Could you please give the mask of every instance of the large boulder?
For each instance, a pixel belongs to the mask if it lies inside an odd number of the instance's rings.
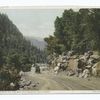
[[[84,60],[80,59],[79,58],[77,67],[80,69],[84,70],[85,66],[86,66],[86,62]]]
[[[58,60],[57,62],[57,58],[54,58],[51,62],[51,66],[54,68],[57,64]]]
[[[20,70],[19,74],[21,77],[25,75],[25,72],[21,71]]]
[[[85,63],[87,63],[87,62],[89,58],[89,56],[87,55],[83,55],[83,56],[79,58],[79,59]]]
[[[94,59],[99,60],[100,58],[100,56],[98,55],[91,55],[90,57]]]
[[[57,60],[57,63],[62,62],[62,60],[63,60],[61,55],[60,54]]]
[[[69,58],[73,59],[78,59],[79,57],[79,55],[74,55]]]
[[[57,74],[59,70],[59,66],[56,66],[54,69],[55,74]]]
[[[14,90],[15,86],[16,86],[15,83],[11,82],[10,85],[11,90]]]
[[[70,69],[74,71],[77,69],[78,65],[78,59],[70,59],[68,62],[68,70],[70,70]]]
[[[100,60],[99,62],[93,65],[92,70],[92,75],[95,76],[100,76]]]
[[[82,73],[82,69],[78,68],[75,70],[75,76],[80,77],[80,76]]]
[[[88,66],[85,66],[85,68],[89,69],[93,66],[90,65],[86,65]]]
[[[91,58],[87,61],[87,64],[93,66],[94,62],[95,64],[95,59]]]
[[[71,56],[75,53],[74,52],[73,50],[69,51],[68,51],[67,55],[70,56]]]
[[[63,62],[62,62],[60,66],[60,69],[63,71],[67,69],[69,62],[67,61]]]
[[[85,69],[84,71],[83,69],[82,78],[86,78],[90,76],[90,70],[89,69]]]

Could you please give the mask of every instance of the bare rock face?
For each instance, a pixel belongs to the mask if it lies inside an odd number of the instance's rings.
[[[76,59],[71,59],[69,60],[68,69],[75,70],[77,69],[78,65],[78,60]]]

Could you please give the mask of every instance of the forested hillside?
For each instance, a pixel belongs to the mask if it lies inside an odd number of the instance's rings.
[[[63,52],[65,52],[69,50],[73,50],[78,53],[82,53],[89,50],[98,51],[100,51],[100,9],[80,9],[77,11],[75,11],[71,9],[67,10],[65,10],[62,15],[62,17],[57,17],[54,24],[55,24],[55,29],[54,36],[51,36],[44,39],[48,44],[47,46],[47,50],[49,54],[52,54],[54,52],[60,54]]]
[[[14,89],[16,89],[18,88],[18,81],[20,78],[18,75],[19,71],[23,70],[24,71],[29,71],[31,67],[32,64],[35,63],[40,62],[44,62],[45,60],[45,54],[44,56],[43,51],[38,50],[36,47],[32,46],[30,42],[25,40],[24,36],[21,33],[18,29],[13,23],[11,20],[9,20],[8,16],[4,14],[0,14],[0,90],[9,90],[12,88],[9,86],[11,82],[15,83],[16,84],[16,88],[14,86]]]

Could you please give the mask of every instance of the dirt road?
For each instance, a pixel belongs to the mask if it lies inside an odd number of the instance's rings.
[[[34,83],[35,82],[40,83],[35,87],[31,87],[31,90],[100,90],[100,78],[87,78],[85,79],[76,77],[72,76],[74,77],[69,77],[65,75],[61,74],[56,75],[54,74],[49,73],[49,72],[39,74],[31,73],[33,72],[29,72],[25,74],[25,78],[28,80],[30,80]]]

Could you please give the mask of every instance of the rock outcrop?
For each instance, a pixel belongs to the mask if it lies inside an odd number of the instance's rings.
[[[75,53],[72,51],[70,51],[66,54],[62,53],[62,55],[58,55],[58,57],[54,52],[54,56],[53,54],[50,60],[49,65],[49,66],[53,68],[55,73],[59,73],[61,71],[66,71],[66,74],[69,76],[76,75],[74,76],[85,78],[92,76],[99,76],[100,72],[100,56],[96,54],[95,54],[91,51],[86,52],[82,55],[73,54]]]

